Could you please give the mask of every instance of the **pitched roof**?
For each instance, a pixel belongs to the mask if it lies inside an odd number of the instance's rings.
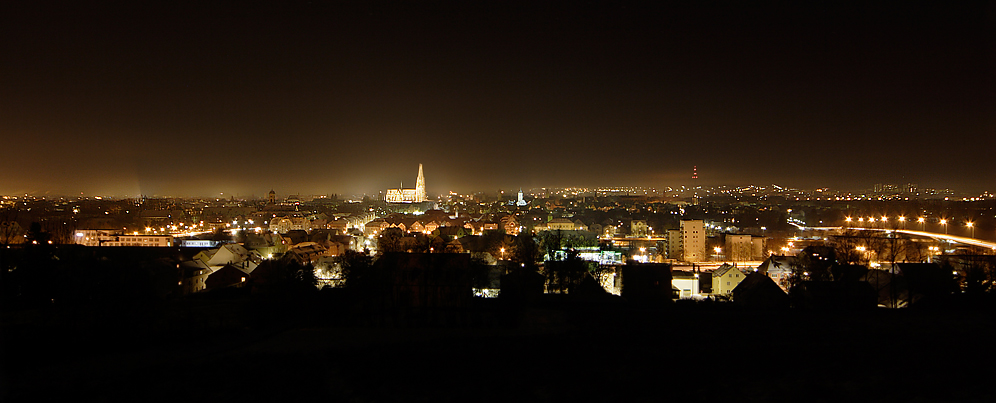
[[[713,271],[713,275],[714,277],[718,277],[723,275],[730,271],[730,270],[735,268],[735,267],[727,263],[722,264],[720,267]]]
[[[786,256],[772,255],[767,259],[758,267],[756,272],[764,274],[771,272],[783,272],[792,270],[792,266],[796,264],[797,258],[794,256]]]
[[[761,308],[777,308],[788,307],[789,303],[788,295],[769,277],[759,272],[755,272],[747,275],[732,291],[734,303],[745,306]]]

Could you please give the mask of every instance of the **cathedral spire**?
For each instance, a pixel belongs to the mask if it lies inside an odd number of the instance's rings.
[[[426,200],[425,185],[423,170],[422,164],[419,164],[419,169],[415,188],[416,198],[416,202],[421,202]]]

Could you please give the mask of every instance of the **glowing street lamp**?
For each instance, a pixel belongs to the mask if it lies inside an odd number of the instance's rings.
[[[973,222],[969,221],[966,225],[971,229],[971,237],[974,238],[975,227]]]
[[[923,217],[919,217],[917,221],[920,223],[921,227],[921,231],[924,231],[925,229],[925,218]]]
[[[948,234],[947,225],[947,220],[945,219],[941,219],[940,222],[940,224],[944,226],[945,234]]]
[[[898,220],[899,220],[904,230],[906,229],[906,217],[902,216],[899,216]]]

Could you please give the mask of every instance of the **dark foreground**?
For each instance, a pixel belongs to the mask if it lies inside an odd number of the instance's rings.
[[[989,312],[888,310],[858,312],[742,311],[723,306],[673,306],[666,310],[548,304],[514,310],[491,307],[476,318],[453,321],[454,312],[391,314],[369,320],[343,319],[334,313],[309,311],[284,317],[273,308],[261,319],[245,313],[259,307],[242,300],[188,302],[155,308],[158,321],[143,320],[131,313],[122,322],[93,312],[54,315],[50,312],[7,312],[3,316],[2,401],[354,401],[574,401],[901,402],[996,401],[994,348],[996,325]]]

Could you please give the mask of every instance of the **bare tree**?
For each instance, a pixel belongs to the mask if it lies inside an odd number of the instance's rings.
[[[23,243],[25,232],[23,227],[17,222],[20,212],[18,209],[12,208],[5,208],[0,211],[0,245],[7,245],[15,243]]]
[[[842,264],[859,264],[862,259],[862,253],[858,249],[859,245],[857,231],[852,229],[845,229],[839,234],[832,237],[831,243],[835,251],[838,262]]]

